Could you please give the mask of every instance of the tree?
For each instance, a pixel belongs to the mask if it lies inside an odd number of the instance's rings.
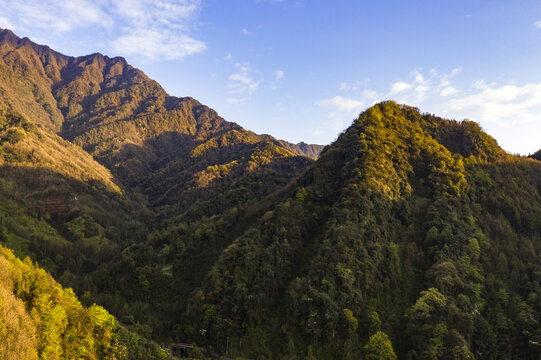
[[[391,341],[385,333],[381,331],[379,331],[372,335],[364,348],[366,355],[366,360],[396,360],[397,357],[393,349]]]

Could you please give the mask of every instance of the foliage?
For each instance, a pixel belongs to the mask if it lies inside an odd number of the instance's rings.
[[[518,351],[527,359],[535,345],[537,333],[532,328],[539,316],[525,300],[537,286],[531,279],[514,276],[510,265],[497,269],[503,258],[513,258],[513,267],[534,267],[539,241],[536,236],[540,224],[524,214],[540,211],[538,200],[541,181],[538,163],[504,154],[491,137],[479,131],[478,126],[467,121],[461,123],[444,120],[392,102],[385,102],[366,110],[334,144],[323,151],[317,163],[300,177],[290,197],[274,205],[222,253],[199,291],[194,293],[188,309],[188,322],[205,331],[203,336],[193,332],[200,342],[222,347],[227,337],[243,338],[254,328],[265,324],[267,335],[260,334],[260,347],[280,348],[286,354],[287,348],[272,339],[296,338],[295,348],[311,346],[322,358],[333,358],[339,352],[347,359],[376,334],[387,333],[399,355],[426,358],[485,358],[490,344],[497,344],[500,356],[510,357]],[[505,302],[495,308],[493,289],[499,286],[514,291],[514,311],[509,307],[510,297],[506,291],[500,298]],[[536,318],[528,326],[518,318],[527,314]],[[258,350],[245,348],[245,355],[257,356]],[[521,237],[523,245],[511,247]],[[528,329],[529,341],[520,329]],[[531,261],[518,265],[518,258]]]
[[[256,135],[220,118],[213,110],[190,98],[175,98],[122,59],[93,55],[73,59],[2,32],[0,75],[0,102],[7,111],[0,112],[0,240],[22,256],[30,255],[65,285],[73,286],[86,308],[60,301],[57,294],[43,293],[28,285],[22,293],[2,290],[0,335],[8,338],[8,353],[27,358],[57,357],[66,352],[84,351],[141,359],[164,356],[163,350],[147,339],[154,338],[164,342],[198,342],[202,354],[215,353],[251,358],[361,358],[483,359],[508,358],[537,359],[541,342],[541,261],[541,164],[537,153],[530,159],[508,155],[475,122],[446,120],[388,100],[365,110],[314,163],[301,155],[319,153],[319,147],[288,144],[268,136]],[[86,324],[81,335],[72,327],[73,305],[80,311],[79,324]],[[115,327],[115,320],[93,303],[102,304],[130,328]],[[74,300],[72,293],[60,298]]]
[[[116,333],[118,325],[115,319],[101,307],[94,305],[89,308],[82,307],[70,289],[63,289],[44,271],[30,262],[28,258],[22,263],[8,249],[0,248],[0,265],[2,297],[1,301],[2,325],[0,333],[1,353],[9,359],[30,359],[34,358],[45,359],[67,358],[96,359],[117,359],[117,350],[122,346],[118,344]]]
[[[385,333],[379,331],[370,337],[368,343],[364,347],[366,354],[365,358],[368,360],[396,360],[397,357],[393,350],[392,345],[388,337]]]

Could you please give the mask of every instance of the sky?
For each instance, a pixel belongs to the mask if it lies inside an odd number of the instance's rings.
[[[78,56],[98,52],[111,56],[122,56],[162,85],[169,94],[181,97],[190,96],[213,108],[223,117],[257,133],[266,133],[287,141],[329,144],[366,108],[382,100],[392,100],[417,107],[422,111],[457,120],[468,119],[476,121],[510,153],[531,154],[541,147],[541,1],[462,0],[168,0],[1,0],[0,5],[0,26],[68,55]]]

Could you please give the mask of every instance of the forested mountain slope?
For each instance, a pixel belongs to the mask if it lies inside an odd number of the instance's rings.
[[[174,300],[166,294],[176,288],[186,296],[197,286],[217,257],[239,230],[246,226],[247,211],[288,184],[314,161],[307,156],[316,157],[322,147],[317,145],[291,144],[266,135],[257,135],[221,118],[211,109],[190,98],[171,97],[155,82],[120,58],[110,58],[97,54],[76,58],[63,55],[3,30],[0,36],[0,240],[21,256],[28,255],[37,260],[63,284],[74,288],[86,305],[96,301],[105,306],[145,336],[165,336],[172,340],[177,334],[170,331],[175,324],[170,312],[179,310],[185,300]],[[162,247],[164,241],[181,230],[183,235],[170,250]],[[160,310],[150,311],[156,296],[161,297]],[[189,278],[188,284],[174,276],[178,274]]]
[[[0,110],[0,240],[20,255],[29,255],[46,265],[47,269],[59,277],[66,270],[80,274],[89,271],[131,241],[125,238],[129,227],[135,237],[135,229],[144,227],[142,220],[149,212],[143,205],[126,196],[109,171],[98,163],[82,149],[38,127],[27,119]],[[131,217],[131,229],[128,221]]]
[[[123,59],[95,54],[78,58],[65,56],[6,31],[0,31],[0,241],[22,258],[28,254],[65,286],[73,287],[83,305],[92,308],[94,302],[104,306],[135,333],[124,332],[107,313],[107,332],[93,331],[105,347],[88,346],[89,358],[102,356],[126,339],[130,358],[150,358],[164,355],[143,339],[151,337],[167,342],[194,342],[215,353],[252,358],[329,359],[537,359],[541,349],[541,220],[541,161],[509,155],[474,122],[446,120],[394,102],[383,102],[367,110],[313,161],[322,149],[319,145],[291,144],[266,135],[257,135],[225,120],[193,98],[175,98]],[[4,275],[0,310],[18,317],[1,317],[19,326],[20,348],[9,349],[30,358],[45,353],[33,303],[16,291],[19,277],[34,273],[34,265],[19,262],[5,250]],[[66,293],[83,322],[88,311],[57,285],[51,285],[58,294]],[[68,352],[69,342],[63,337],[54,346]],[[46,306],[61,306],[64,300],[52,300]],[[46,283],[54,284],[41,270],[37,270]]]
[[[119,349],[116,333],[117,327],[116,320],[103,309],[96,305],[85,309],[77,300],[72,291],[63,289],[44,271],[34,266],[28,258],[22,262],[6,249],[0,246],[0,357],[7,359],[39,359],[56,358],[73,358],[83,356],[88,359],[111,359]]]
[[[122,57],[112,58],[98,54],[75,58],[62,55],[45,46],[37,45],[26,38],[20,39],[7,29],[0,32],[0,104],[56,132],[63,137],[81,146],[127,182],[134,184],[149,172],[163,166],[176,157],[185,156],[202,143],[214,140],[214,147],[225,147],[242,143],[248,137],[250,143],[267,142],[282,148],[286,148],[294,154],[316,158],[322,145],[292,144],[274,139],[270,136],[259,136],[246,131],[236,124],[225,121],[214,111],[191,98],[178,98],[168,95],[159,84],[149,78],[141,71],[132,67]],[[223,136],[233,141],[223,144]]]
[[[86,307],[81,304],[71,289],[63,289],[50,275],[27,258],[22,261],[13,255],[12,251],[0,246],[0,358],[9,360],[58,359],[118,360],[123,359],[165,359],[169,358],[166,352],[155,344],[149,342],[119,325],[118,321],[104,309],[96,304]]]
[[[228,343],[234,353],[275,358],[289,353],[290,358],[303,358],[310,352],[317,358],[393,358],[393,349],[400,359],[438,359],[537,359],[541,349],[540,257],[541,243],[541,163],[534,160],[508,155],[474,123],[451,121],[420,113],[414,108],[385,101],[367,110],[330,146],[324,150],[316,164],[300,177],[290,198],[271,207],[254,225],[235,240],[221,255],[199,290],[192,296],[186,316],[186,333],[223,348]]]

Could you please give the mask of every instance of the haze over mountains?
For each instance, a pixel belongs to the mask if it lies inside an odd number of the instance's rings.
[[[330,146],[291,144],[268,135],[258,135],[224,119],[193,98],[174,98],[123,59],[95,54],[74,59],[3,30],[0,37],[0,241],[21,257],[30,256],[66,287],[72,287],[86,310],[79,310],[83,315],[97,311],[96,303],[111,312],[122,325],[100,308],[96,323],[104,325],[90,337],[103,345],[78,349],[82,358],[161,358],[168,356],[148,339],[166,343],[187,342],[202,346],[191,355],[281,359],[360,359],[537,359],[541,349],[541,162],[507,154],[475,122],[446,120],[388,100],[364,111]],[[27,260],[24,266],[2,248],[4,273],[15,274],[2,279],[10,304],[0,303],[0,315],[16,309],[22,325],[33,329],[24,351],[9,350],[15,356],[70,358],[69,324],[73,324],[67,302],[44,294],[50,288],[27,286],[20,278],[34,269]],[[43,320],[51,309],[69,315],[53,317],[50,325]],[[52,328],[62,336],[45,347]]]

